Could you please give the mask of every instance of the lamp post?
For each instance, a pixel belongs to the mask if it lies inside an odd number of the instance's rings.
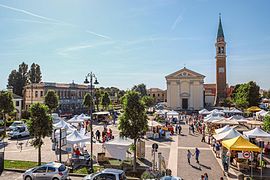
[[[90,142],[91,146],[90,153],[91,158],[90,159],[90,170],[91,172],[89,173],[93,173],[93,135],[92,137],[93,131],[93,126],[92,128],[93,120],[93,103],[94,105],[93,98],[94,100],[93,95],[93,79],[95,79],[94,83],[95,85],[99,84],[95,75],[93,72],[91,72],[87,74],[84,82],[85,84],[89,84],[90,83],[90,93],[92,100],[91,104],[90,105],[90,133],[91,137]],[[90,80],[90,81],[89,83],[88,77]]]

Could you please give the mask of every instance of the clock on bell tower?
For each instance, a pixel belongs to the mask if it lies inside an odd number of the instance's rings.
[[[216,105],[220,105],[220,102],[224,100],[226,97],[226,90],[227,86],[226,79],[226,42],[225,42],[223,30],[221,20],[221,16],[219,16],[219,23],[217,37],[215,45],[216,47],[216,99],[215,103]]]

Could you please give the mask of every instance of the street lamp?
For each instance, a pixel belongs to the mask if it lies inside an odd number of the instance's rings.
[[[93,72],[91,72],[87,74],[84,82],[85,84],[89,84],[90,83],[90,93],[92,100],[91,104],[90,105],[90,133],[91,137],[90,141],[91,145],[90,156],[91,156],[90,161],[90,173],[93,173],[93,135],[92,137],[93,131],[93,126],[92,128],[93,120],[93,102],[94,104],[93,99],[94,99],[93,96],[93,78],[95,79],[94,83],[95,85],[99,84],[97,80],[97,78]],[[88,78],[90,78],[90,82],[89,82]]]

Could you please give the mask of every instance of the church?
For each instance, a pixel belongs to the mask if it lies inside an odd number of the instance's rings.
[[[228,88],[226,78],[226,44],[225,40],[221,21],[221,17],[219,17],[218,31],[215,45],[216,49],[216,84],[204,84],[204,80],[205,76],[197,72],[195,72],[185,67],[178,71],[168,75],[165,77],[167,85],[167,104],[169,108],[176,110],[198,110],[202,109],[206,106],[218,106],[226,99],[228,92]]]

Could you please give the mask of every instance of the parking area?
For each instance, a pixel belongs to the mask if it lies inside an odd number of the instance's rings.
[[[1,180],[23,180],[22,173],[15,172],[11,171],[4,171],[0,177]],[[74,176],[70,177],[71,179],[72,180],[81,180],[84,178],[82,177],[72,177]]]

